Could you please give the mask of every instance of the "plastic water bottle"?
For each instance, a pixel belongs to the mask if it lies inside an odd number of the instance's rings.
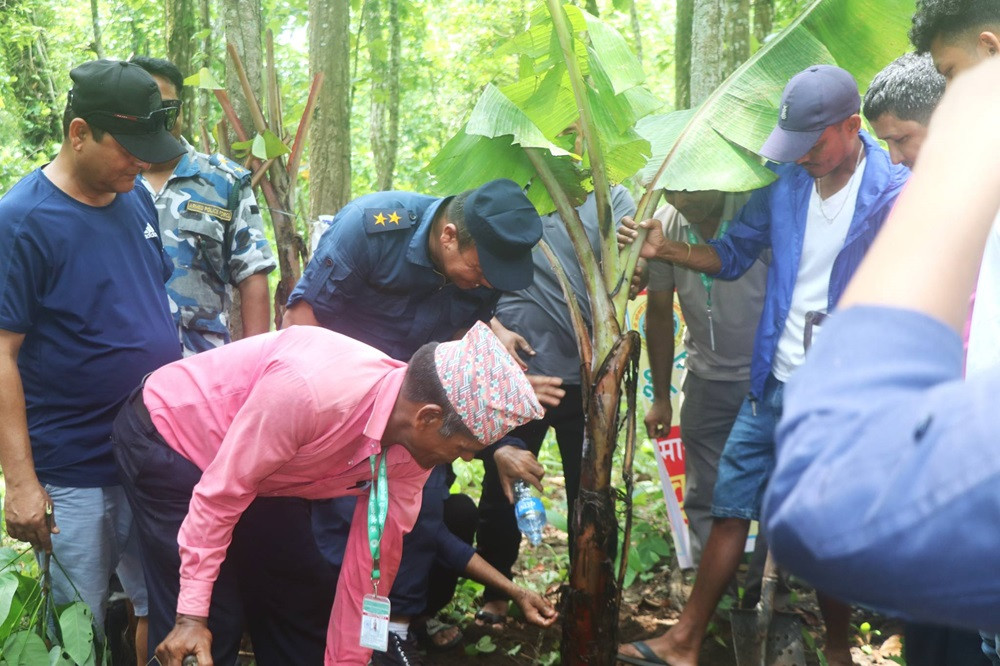
[[[529,484],[522,480],[517,480],[514,485],[515,513],[518,527],[533,545],[537,546],[542,541],[542,534],[546,521],[545,509],[539,497],[534,495]]]

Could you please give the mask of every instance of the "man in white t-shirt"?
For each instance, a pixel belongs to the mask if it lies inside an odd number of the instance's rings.
[[[760,253],[769,247],[774,254],[768,272],[764,306],[751,359],[750,394],[742,405],[722,455],[713,500],[713,526],[705,546],[692,595],[677,623],[668,632],[651,640],[622,646],[619,661],[637,664],[666,662],[675,666],[697,665],[700,646],[715,607],[738,566],[751,521],[759,517],[761,499],[775,460],[774,430],[781,415],[784,384],[804,359],[807,321],[832,310],[883,222],[910,172],[903,166],[892,166],[888,154],[861,128],[859,88],[850,73],[838,67],[817,64],[794,76],[783,91],[778,123],[759,153],[776,163],[777,181],[753,194],[723,237],[703,244],[666,240],[656,219],[641,223],[649,230],[641,255],[697,270],[719,279],[737,279],[755,263]],[[849,608],[821,595],[820,604],[827,625],[826,658],[831,666],[852,664],[847,639]]]

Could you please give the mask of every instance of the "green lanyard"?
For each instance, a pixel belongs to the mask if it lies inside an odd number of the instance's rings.
[[[387,479],[385,457],[384,452],[381,457],[376,478],[376,455],[369,456],[372,476],[372,486],[370,490],[368,506],[368,532],[369,544],[372,556],[372,580],[376,596],[378,592],[377,588],[380,575],[379,565],[380,557],[380,541],[382,536],[387,514],[388,504]]]
[[[714,328],[713,321],[711,293],[715,278],[699,271],[699,276],[707,294],[706,301],[706,308],[708,317],[710,344],[712,351],[715,351]],[[685,229],[691,245],[699,244],[699,240],[689,225]],[[729,224],[729,220],[725,220],[720,226],[716,234],[716,238],[723,236],[727,231]]]

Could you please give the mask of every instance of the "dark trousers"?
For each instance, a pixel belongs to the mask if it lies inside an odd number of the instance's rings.
[[[904,630],[904,647],[905,659],[908,666],[989,666],[991,662],[982,651],[982,639],[977,632],[947,627],[916,623],[906,623]]]
[[[456,536],[467,544],[472,544],[478,517],[474,502],[466,495],[447,495],[452,478],[449,466],[438,466],[432,472],[423,489],[421,505],[417,520],[412,530],[404,536],[401,560],[394,584],[389,594],[393,616],[435,615],[452,598],[457,580],[462,572],[441,559],[441,552]],[[337,568],[341,565],[354,508],[353,500],[349,504],[342,498],[314,503],[313,525],[319,546],[329,564]]]
[[[518,427],[509,434],[523,441],[529,450],[537,456],[549,427],[554,428],[563,466],[567,499],[570,554],[573,558],[573,531],[575,503],[579,491],[581,460],[584,436],[584,416],[581,385],[566,385],[565,396],[557,407],[547,409],[543,418]],[[511,570],[519,554],[520,536],[512,506],[503,491],[495,464],[490,458],[484,461],[485,472],[479,508],[479,526],[477,534],[477,548],[480,555],[508,578],[512,577]],[[507,598],[504,594],[494,588],[487,588],[483,596],[486,602]]]
[[[296,498],[259,498],[251,504],[234,529],[233,541],[213,588],[208,624],[212,637],[213,661],[220,666],[236,665],[244,626],[244,608],[254,611],[274,601],[266,594],[281,586],[280,595],[297,594],[297,607],[325,607],[312,617],[293,618],[297,634],[284,625],[255,626],[250,612],[249,626],[259,665],[322,665],[327,626],[336,578],[328,574],[311,534],[307,501]],[[137,393],[128,400],[115,421],[112,438],[113,450],[140,538],[149,598],[149,639],[150,655],[174,626],[179,586],[180,559],[176,537],[187,512],[193,489],[201,477],[201,470],[167,445],[153,427]],[[245,605],[240,583],[250,583],[250,601]],[[269,577],[279,564],[282,577],[280,583]],[[317,594],[320,601],[307,605],[306,598]]]

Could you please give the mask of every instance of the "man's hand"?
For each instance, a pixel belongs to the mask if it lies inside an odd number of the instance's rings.
[[[494,317],[489,323],[491,329],[503,345],[523,370],[527,370],[527,364],[521,359],[520,352],[522,351],[530,356],[534,356],[535,352],[524,337],[517,333],[508,329]]]
[[[558,618],[558,614],[552,605],[540,595],[532,591],[523,588],[519,588],[519,594],[514,595],[514,600],[522,610],[526,620],[532,624],[542,627],[550,627]]]
[[[647,286],[649,278],[647,259],[639,258],[636,265],[630,285],[629,294],[629,299],[632,300]]]
[[[549,376],[527,374],[526,377],[531,385],[539,402],[544,407],[550,408],[558,406],[565,395],[565,390],[560,388],[563,382],[561,378]]]
[[[544,469],[531,452],[517,447],[507,445],[495,450],[493,457],[504,492],[508,500],[513,504],[513,485],[518,479],[522,479],[536,488],[539,492],[543,492],[541,480],[544,475]]]
[[[641,228],[647,231],[639,256],[645,259],[666,259],[661,255],[665,253],[668,241],[663,234],[661,221],[653,218],[637,223],[629,217],[623,217],[620,221],[616,236],[620,250],[633,242],[639,235]]]
[[[672,420],[672,405],[669,399],[663,398],[654,400],[644,419],[648,437],[655,439],[665,437],[669,432]]]
[[[195,616],[178,614],[175,622],[175,626],[164,640],[156,647],[156,656],[162,666],[181,666],[184,658],[190,655],[195,656],[198,661],[198,666],[213,666],[211,651],[212,636],[207,626],[207,618]]]
[[[29,542],[35,549],[51,553],[52,547],[50,534],[59,532],[53,513],[52,500],[38,481],[34,480],[23,485],[8,484],[4,508],[8,534],[15,539]]]
[[[637,230],[639,225],[630,216],[625,216],[620,219],[616,234],[616,238],[619,251],[623,250],[628,246],[632,244],[638,234]]]

